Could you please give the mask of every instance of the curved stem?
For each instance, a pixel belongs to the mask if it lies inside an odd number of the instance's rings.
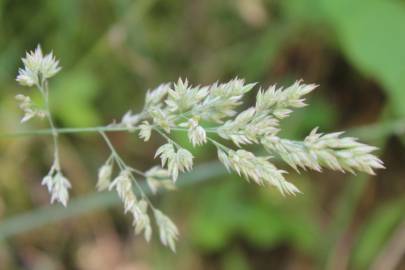
[[[54,147],[54,165],[56,170],[59,171],[61,168],[59,155],[58,138],[58,132],[56,127],[52,118],[49,102],[49,94],[48,85],[46,80],[43,80],[41,84],[42,85],[37,85],[38,89],[42,93],[44,100],[46,113],[46,117],[50,126],[52,134]]]
[[[100,135],[101,135],[112,153],[113,158],[117,161],[118,165],[122,165],[120,167],[121,169],[126,168],[128,167],[115,149],[108,137],[103,131],[99,131]],[[145,176],[145,174],[141,171],[137,169],[130,167],[129,167],[131,171],[135,172],[140,175],[143,176]]]
[[[100,135],[102,136],[112,153],[112,154],[116,160],[121,170],[123,170],[127,169],[140,175],[144,177],[146,177],[145,173],[137,169],[131,167],[127,165],[126,164],[119,155],[112,144],[107,135],[103,131],[99,131]],[[152,209],[156,209],[153,205],[152,203],[147,196],[142,187],[138,182],[136,178],[134,177],[132,173],[130,173],[130,176],[133,182],[139,191],[142,197],[147,201],[149,205]]]
[[[152,128],[157,132],[169,142],[173,144],[178,148],[182,148],[182,146],[180,145],[172,139],[158,128],[156,127]]]
[[[213,143],[216,147],[226,151],[227,152],[228,152],[233,149],[231,149],[223,144],[209,137],[207,137],[208,140]]]

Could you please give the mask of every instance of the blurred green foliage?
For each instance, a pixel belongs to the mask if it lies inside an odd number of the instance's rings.
[[[309,253],[317,245],[316,234],[319,229],[313,219],[311,211],[314,207],[312,202],[307,202],[313,198],[309,195],[287,203],[274,192],[267,190],[248,189],[242,184],[229,177],[218,184],[204,189],[195,204],[195,208],[191,226],[194,240],[203,249],[217,251],[223,249],[232,241],[241,236],[252,245],[260,247],[272,247],[282,243],[287,243]]]
[[[18,124],[19,114],[12,97],[21,90],[14,81],[23,53],[40,43],[46,51],[53,50],[64,70],[51,82],[53,109],[60,127],[93,126],[108,123],[120,118],[129,109],[136,111],[142,106],[145,92],[160,83],[186,77],[195,85],[227,80],[236,76],[259,82],[264,87],[271,83],[287,84],[299,78],[320,84],[320,88],[307,100],[310,106],[295,113],[283,125],[286,137],[301,138],[315,125],[326,131],[347,129],[356,125],[376,124],[382,127],[361,133],[380,147],[388,169],[369,179],[333,173],[290,173],[288,177],[304,191],[303,195],[286,199],[271,190],[254,186],[233,175],[224,176],[218,167],[205,167],[200,173],[213,181],[193,186],[155,199],[180,226],[182,235],[178,255],[171,254],[156,243],[149,245],[133,237],[129,222],[118,208],[111,212],[94,210],[114,204],[113,197],[91,197],[97,168],[106,159],[107,151],[96,136],[64,136],[62,151],[65,170],[74,182],[74,197],[78,197],[72,207],[67,209],[46,208],[48,196],[39,183],[49,164],[48,137],[8,138],[0,140],[0,227],[25,210],[28,214],[29,225],[17,235],[5,237],[0,246],[0,269],[48,269],[114,269],[120,267],[148,269],[368,269],[385,258],[385,249],[403,228],[404,200],[404,124],[400,123],[394,137],[389,134],[391,120],[402,121],[405,114],[405,2],[400,0],[224,0],[187,1],[151,0],[52,0],[46,1],[0,0],[0,127],[3,133],[46,126],[39,121],[23,127]],[[112,135],[112,140],[129,163],[145,168],[156,163],[153,154],[157,144],[157,135],[148,146],[130,136],[119,133]],[[211,160],[215,154],[212,147],[192,149],[200,158],[197,163]],[[183,133],[174,133],[179,143],[189,146]],[[59,224],[43,225],[68,218]],[[57,212],[52,220],[48,215]],[[400,258],[398,267],[404,265]]]
[[[385,203],[377,209],[373,215],[367,220],[359,237],[356,248],[354,249],[353,260],[353,267],[356,269],[367,269],[371,260],[377,256],[381,248],[390,236],[391,232],[394,230],[398,223],[403,222],[403,217],[405,210],[405,203],[403,198],[400,199],[392,200]]]
[[[399,1],[369,0],[352,1],[348,0],[324,0],[296,1],[284,1],[285,7],[290,18],[296,17],[313,24],[327,23],[334,32],[336,43],[350,62],[364,74],[379,81],[387,92],[392,110],[396,115],[405,116],[405,110],[402,102],[405,98],[405,83],[404,79],[405,69],[403,62],[405,58],[405,10],[403,2]]]

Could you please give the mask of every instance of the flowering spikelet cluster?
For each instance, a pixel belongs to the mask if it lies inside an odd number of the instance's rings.
[[[51,202],[52,204],[55,200],[61,203],[62,205],[66,207],[69,197],[68,189],[70,189],[71,185],[67,178],[66,179],[58,168],[57,170],[57,166],[54,164],[48,174],[44,177],[42,181],[42,185],[46,186],[48,190],[51,195]]]
[[[288,87],[284,89],[282,87],[278,88],[274,85],[270,87],[265,91],[261,89],[257,94],[255,110],[259,112],[264,112],[268,111],[278,119],[282,119],[288,117],[291,112],[292,112],[292,108],[298,108],[306,106],[303,96],[314,90],[318,86],[314,84],[303,84],[300,80]]]
[[[201,126],[199,124],[197,120],[195,119],[190,119],[186,122],[179,125],[182,127],[187,127],[188,129],[188,137],[190,141],[194,147],[196,146],[205,144],[207,142],[207,138],[205,129]]]
[[[163,168],[167,164],[169,174],[171,175],[174,182],[177,180],[179,172],[190,171],[193,165],[193,155],[187,150],[181,147],[177,147],[177,152],[175,145],[169,142],[161,146],[156,152],[156,156],[160,156],[162,165]]]
[[[20,68],[16,79],[21,85],[30,87],[32,86],[41,84],[45,80],[50,78],[60,71],[59,63],[53,56],[52,52],[44,56],[42,52],[41,47],[38,45],[35,51],[27,52],[25,58],[21,58],[25,68]]]
[[[158,166],[155,166],[145,172],[145,179],[149,188],[153,194],[156,194],[159,189],[174,190],[175,186],[171,178],[169,171],[165,170]]]
[[[35,86],[41,95],[45,104],[43,108],[34,104],[30,97],[20,94],[15,97],[20,103],[20,108],[24,111],[24,115],[21,120],[22,124],[35,117],[44,118],[46,117],[52,130],[54,145],[54,162],[47,176],[45,176],[42,182],[42,185],[46,185],[51,196],[51,203],[57,201],[66,207],[69,197],[68,189],[70,189],[71,185],[68,179],[63,174],[61,170],[58,146],[58,134],[54,125],[49,107],[48,79],[52,77],[61,70],[59,63],[51,53],[43,55],[41,47],[38,45],[35,51],[27,52],[26,57],[21,59],[25,67],[19,69],[16,81],[22,85],[30,87]]]
[[[172,190],[180,172],[191,171],[194,163],[194,155],[171,138],[172,131],[184,131],[194,148],[211,142],[217,149],[218,158],[227,169],[261,186],[267,185],[275,187],[284,195],[292,195],[299,193],[299,189],[285,179],[286,171],[277,168],[271,159],[271,156],[279,157],[294,169],[313,169],[319,171],[324,167],[334,170],[374,174],[374,170],[384,168],[382,161],[372,154],[377,148],[358,142],[355,138],[341,137],[342,133],[321,134],[316,128],[302,141],[295,141],[279,137],[280,121],[288,117],[293,109],[306,106],[304,97],[318,86],[297,81],[287,88],[272,86],[258,91],[254,105],[242,111],[238,110],[246,93],[252,91],[256,84],[245,84],[244,80],[236,78],[226,83],[216,83],[206,86],[193,86],[186,80],[161,85],[155,89],[147,91],[143,110],[135,114],[129,111],[123,116],[121,122],[97,128],[110,150],[111,155],[98,171],[97,191],[115,191],[123,203],[125,212],[131,213],[136,234],[142,233],[147,241],[151,240],[152,233],[151,218],[156,221],[162,244],[175,251],[175,244],[179,234],[177,227],[170,219],[153,205],[146,195],[148,191],[154,194],[162,189]],[[31,86],[35,85],[43,95],[46,105],[44,109],[36,107],[29,98],[21,95],[17,97],[25,114],[23,122],[37,116],[46,116],[51,126],[55,145],[55,160],[50,172],[43,180],[43,184],[47,186],[52,196],[51,201],[58,201],[66,206],[70,183],[61,173],[57,143],[58,131],[54,126],[47,103],[48,99],[47,79],[56,74],[60,69],[52,54],[44,56],[39,46],[34,52],[27,53],[24,63],[24,68],[19,70],[17,80],[21,85]],[[156,151],[155,158],[160,157],[161,167],[155,166],[144,172],[127,165],[119,155],[105,133],[111,129],[137,132],[141,140],[148,141],[154,131],[165,140]],[[243,148],[250,143],[262,146],[270,155],[258,156]],[[114,177],[114,167],[120,170]],[[139,183],[140,177],[145,181],[143,185]]]
[[[124,213],[130,212],[133,217],[133,224],[135,228],[135,233],[138,234],[144,231],[144,236],[147,241],[150,241],[152,233],[149,216],[147,213],[147,202],[143,199],[138,200],[134,192],[132,182],[133,176],[129,168],[128,168],[121,171],[117,177],[112,181],[108,188],[110,190],[115,189],[118,195],[122,201],[124,205]]]
[[[258,157],[248,151],[240,149],[236,151],[230,150],[227,153],[221,150],[218,150],[218,156],[221,162],[225,165],[228,170],[232,169],[237,172],[240,176],[244,176],[247,180],[251,179],[256,183],[260,185],[270,184],[271,185],[277,187],[282,194],[294,194],[300,191],[294,186],[294,185],[286,181],[283,175],[285,171],[277,169],[273,164],[268,161],[269,157]]]
[[[96,187],[98,191],[102,191],[106,190],[110,187],[111,183],[111,179],[113,171],[112,157],[111,159],[111,156],[103,166],[99,168],[98,174],[98,178],[97,182]]]
[[[22,123],[29,121],[32,118],[37,116],[41,118],[43,118],[46,116],[46,112],[36,107],[29,96],[21,95],[23,94],[19,94],[14,98],[20,102],[20,106],[19,104],[20,109],[24,112],[24,116],[22,117],[21,122]]]
[[[258,143],[260,138],[267,134],[272,134],[278,131],[277,127],[278,121],[274,118],[266,114],[257,113],[256,109],[252,107],[238,114],[236,118],[232,120],[227,121],[223,126],[218,127],[218,133],[222,138],[226,139],[231,140],[238,146],[242,144]]]
[[[169,218],[160,211],[158,210],[154,210],[154,215],[159,228],[159,231],[160,239],[163,245],[168,246],[174,253],[176,249],[175,245],[175,242],[178,238],[178,230],[176,226],[171,220],[170,218]]]
[[[318,171],[324,166],[333,170],[346,171],[353,173],[357,170],[374,175],[374,169],[380,169],[384,168],[382,161],[370,153],[378,149],[372,146],[366,145],[359,142],[354,138],[350,137],[340,138],[343,132],[338,132],[324,135],[318,132],[316,127],[305,139],[303,142],[282,139],[276,136],[270,136],[262,138],[262,143],[267,150],[274,153],[279,154],[282,159],[297,171],[299,167],[303,169],[308,168]]]

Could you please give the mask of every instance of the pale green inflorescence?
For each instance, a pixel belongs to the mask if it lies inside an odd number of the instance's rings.
[[[179,79],[177,83],[163,84],[153,90],[147,91],[143,110],[139,113],[135,114],[130,111],[123,116],[120,123],[115,123],[98,129],[111,151],[111,155],[98,171],[97,190],[102,191],[108,190],[116,192],[123,203],[125,211],[132,214],[135,233],[143,233],[146,240],[150,241],[152,234],[151,217],[155,218],[162,244],[175,251],[175,243],[178,238],[178,229],[172,221],[152,204],[142,186],[138,182],[139,176],[146,181],[147,187],[153,194],[162,189],[174,189],[174,185],[180,173],[192,170],[194,157],[189,150],[175,142],[171,137],[171,131],[185,131],[194,148],[211,142],[217,149],[218,158],[229,171],[234,171],[248,180],[258,184],[274,186],[284,195],[293,195],[300,192],[295,185],[287,181],[285,177],[286,171],[277,168],[271,160],[270,156],[278,156],[294,169],[313,169],[319,171],[324,167],[334,170],[354,172],[359,171],[374,175],[374,170],[384,168],[382,161],[372,154],[377,148],[358,142],[355,138],[341,137],[342,133],[321,134],[315,128],[302,142],[282,138],[278,135],[280,130],[279,122],[290,115],[293,109],[306,106],[304,96],[314,90],[317,86],[313,84],[305,84],[299,81],[286,88],[273,86],[258,91],[255,105],[242,111],[238,110],[246,93],[252,91],[256,84],[247,84],[242,80],[237,78],[225,83],[216,83],[206,86],[191,86],[188,81]],[[161,158],[161,166],[155,166],[145,172],[140,171],[126,164],[119,155],[103,130],[116,129],[137,132],[142,140],[148,141],[154,131],[166,141],[157,150],[155,156]],[[47,116],[53,131],[55,146],[55,160],[50,172],[43,181],[51,194],[51,201],[58,201],[66,205],[69,197],[68,190],[72,187],[61,171],[57,146],[58,130],[54,127],[48,106],[39,109],[28,96],[18,95],[17,99],[21,102],[20,106],[25,114],[21,122],[28,121],[36,116],[41,117]],[[27,54],[23,60],[24,68],[19,70],[17,81],[23,86],[36,86],[48,102],[47,80],[56,74],[60,68],[52,53],[44,56],[39,46],[36,50]],[[260,145],[271,155],[258,156],[243,148],[250,143]],[[218,138],[234,143],[234,148],[228,143],[218,141]],[[114,167],[118,167],[118,174],[114,174]]]
[[[54,141],[54,162],[48,174],[43,179],[42,184],[46,185],[51,195],[51,203],[57,201],[66,207],[69,197],[68,189],[70,189],[71,185],[69,181],[63,174],[61,170],[58,145],[58,135],[55,128],[49,108],[48,80],[55,75],[61,70],[59,63],[51,53],[43,55],[41,47],[38,45],[34,51],[28,52],[26,53],[26,57],[21,59],[25,67],[20,68],[16,79],[21,85],[30,87],[35,86],[42,96],[45,104],[44,108],[41,108],[33,103],[30,97],[20,94],[15,97],[20,103],[20,107],[24,112],[25,114],[21,120],[22,123],[26,122],[35,117],[45,118],[46,117],[52,129],[52,133]]]

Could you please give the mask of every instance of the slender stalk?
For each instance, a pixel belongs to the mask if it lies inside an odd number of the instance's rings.
[[[145,173],[137,169],[131,167],[127,165],[126,164],[115,149],[105,132],[101,131],[100,130],[100,135],[102,136],[112,153],[112,154],[116,160],[121,170],[129,169],[129,170],[138,174],[144,177],[146,177]],[[134,177],[132,173],[131,172],[130,176],[135,185],[139,191],[142,197],[147,201],[149,205],[152,209],[156,209],[153,205],[151,201],[150,201],[142,187],[138,182],[136,178]]]
[[[376,124],[365,125],[360,127],[353,128],[347,131],[348,134],[352,134],[364,139],[372,140],[376,138],[382,137],[390,134],[401,135],[405,133],[405,119],[396,120],[388,121]],[[54,130],[59,134],[96,133],[101,131],[106,132],[121,132],[134,131],[139,130],[139,127],[131,128],[119,126],[102,126],[79,128],[55,128]],[[9,137],[32,136],[52,135],[53,131],[52,129],[35,129],[37,130],[24,131],[20,131],[9,133],[1,133],[0,137]],[[207,133],[217,133],[216,129],[215,127],[205,128]],[[177,131],[186,131],[186,128],[178,127],[171,127],[172,130]]]
[[[116,160],[118,164],[119,165],[120,165],[121,169],[128,167],[115,149],[108,137],[103,131],[99,131],[100,135],[101,135],[112,153],[113,156]],[[145,174],[141,171],[137,169],[130,167],[130,170],[144,177],[145,177]]]
[[[180,145],[176,142],[173,140],[167,135],[158,128],[154,127],[153,129],[157,132],[169,142],[173,144],[178,148],[180,149],[181,147],[182,149],[181,145]]]
[[[132,130],[134,130],[126,127],[99,126],[95,126],[97,127],[74,128],[55,128],[58,134],[74,134],[81,133],[79,134],[86,133],[96,133],[101,131],[106,132],[123,132]],[[16,132],[10,133],[6,133],[0,134],[0,137],[14,137],[23,136],[48,135],[52,135],[52,129],[36,129],[38,130],[26,131]]]
[[[228,151],[231,150],[230,148],[219,142],[209,137],[206,138],[213,143],[216,147],[226,151],[226,152],[230,152]]]
[[[97,127],[74,128],[56,128],[56,126],[54,130],[59,134],[71,134],[96,133],[101,131],[106,132],[124,132],[135,131],[139,130],[139,127],[132,128],[117,126],[95,126]],[[26,131],[22,131],[9,133],[4,133],[0,134],[0,137],[9,137],[30,136],[34,136],[53,135],[53,129],[37,129],[37,130]],[[177,127],[171,127],[171,130],[178,131],[187,131],[187,128]],[[210,129],[205,131],[208,133],[216,133],[216,131],[212,129]]]
[[[51,113],[49,99],[49,95],[48,84],[46,80],[42,80],[42,83],[39,85],[37,85],[38,89],[42,94],[44,99],[46,115],[46,117],[50,126],[53,139],[54,151],[54,165],[56,170],[59,171],[61,168],[59,155],[58,138],[58,132],[54,123]]]

